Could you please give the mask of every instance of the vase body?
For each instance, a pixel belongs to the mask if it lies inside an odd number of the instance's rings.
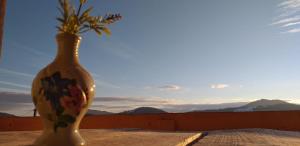
[[[33,101],[42,120],[44,129],[42,134],[34,143],[35,146],[85,146],[86,143],[79,133],[79,126],[80,122],[87,111],[94,97],[95,84],[90,74],[79,64],[78,53],[78,48],[80,44],[81,38],[76,35],[65,33],[61,33],[56,36],[58,46],[57,55],[53,62],[48,65],[38,73],[33,81],[31,94],[32,94]]]

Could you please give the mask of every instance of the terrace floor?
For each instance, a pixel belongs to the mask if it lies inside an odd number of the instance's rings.
[[[188,138],[194,136],[198,132],[180,132],[144,131],[132,129],[124,129],[122,130],[118,129],[114,130],[92,129],[82,129],[80,131],[83,137],[86,139],[88,146],[175,146],[183,141]],[[283,131],[266,129],[240,129],[238,130],[226,130],[208,131],[208,135],[204,137],[197,142],[191,146],[300,146],[300,132]],[[0,134],[0,146],[27,146],[33,143],[33,142],[41,133],[41,131],[10,131],[4,132],[3,130]]]
[[[183,141],[187,138],[197,133],[193,132],[155,132],[151,131],[129,130],[111,130],[89,129],[83,129],[79,131],[87,142],[88,146],[174,146]],[[0,146],[27,146],[33,143],[33,142],[41,133],[41,131],[9,131],[5,132],[0,132]]]
[[[226,130],[210,131],[207,136],[200,140],[195,144],[192,146],[300,146],[300,132],[282,131],[277,130],[261,129],[244,129],[240,130]]]

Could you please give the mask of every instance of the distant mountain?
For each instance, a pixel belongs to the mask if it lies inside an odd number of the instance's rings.
[[[0,117],[17,117],[15,115],[6,113],[0,112]]]
[[[281,104],[291,104],[285,101],[279,100],[271,100],[265,99],[261,99],[253,102],[248,103],[243,107],[254,108],[261,106],[265,107],[267,106],[271,106]]]
[[[252,102],[251,102],[243,106],[232,108],[215,109],[211,110],[206,110],[204,111],[213,112],[235,112],[252,111],[281,111],[296,110],[300,110],[300,105],[296,104],[289,103],[285,101],[279,100],[274,100],[263,99]]]
[[[162,107],[162,110],[172,113],[177,113],[194,112],[208,110],[222,109],[229,108],[233,108],[242,106],[247,104],[250,102],[231,102],[233,103],[228,103],[210,104],[175,104],[165,105],[163,109]]]
[[[91,115],[106,115],[115,114],[110,112],[98,110],[89,109],[86,115],[88,116]]]
[[[122,112],[119,114],[154,114],[163,113],[167,113],[166,111],[159,109],[151,107],[141,107],[131,110]]]

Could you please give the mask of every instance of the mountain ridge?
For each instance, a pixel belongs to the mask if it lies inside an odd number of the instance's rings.
[[[261,99],[249,103],[243,106],[232,108],[215,109],[211,110],[205,110],[203,111],[214,112],[242,112],[259,111],[281,111],[296,110],[300,110],[300,105],[291,103],[281,100],[277,99],[273,100],[265,99]]]
[[[156,114],[163,113],[167,113],[167,112],[161,109],[156,108],[152,107],[137,107],[139,108],[134,108],[136,109],[121,112],[118,114],[127,114],[131,115],[142,114]]]

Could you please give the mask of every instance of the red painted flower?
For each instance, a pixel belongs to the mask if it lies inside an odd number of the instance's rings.
[[[64,96],[61,100],[61,105],[66,109],[71,111],[76,114],[79,114],[81,110],[83,107],[87,102],[85,94],[79,87],[75,85],[75,86],[72,85],[68,87],[68,90],[70,94],[70,96]]]

